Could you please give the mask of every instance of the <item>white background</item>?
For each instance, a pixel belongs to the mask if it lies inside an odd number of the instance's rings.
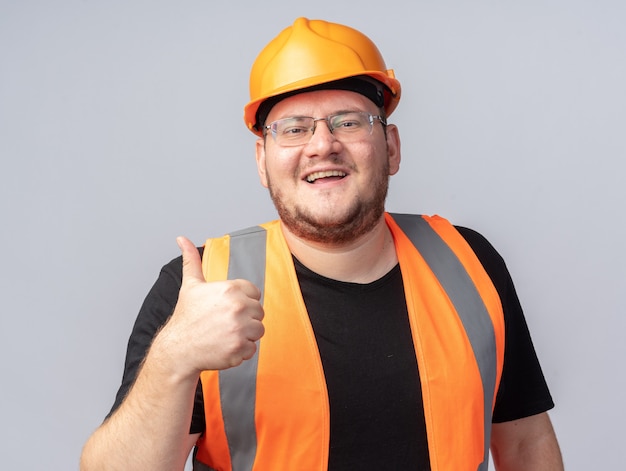
[[[391,121],[399,125],[404,146],[401,172],[393,178],[388,210],[438,214],[484,233],[503,254],[516,283],[542,364],[557,405],[551,413],[569,470],[624,470],[624,388],[625,269],[626,47],[626,4],[620,0],[416,1],[211,2],[207,0],[158,1],[0,0],[0,256],[2,260],[0,346],[0,469],[76,470],[82,444],[108,411],[121,376],[126,341],[139,306],[162,265],[179,254],[174,238],[183,233],[200,245],[204,239],[274,218],[274,210],[256,175],[253,154],[254,137],[242,124],[249,69],[259,49],[300,15],[353,25],[372,37],[403,85],[403,98]]]

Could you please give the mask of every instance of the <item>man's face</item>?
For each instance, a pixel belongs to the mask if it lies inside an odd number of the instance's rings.
[[[398,171],[400,159],[400,144],[397,129],[393,124],[388,126],[386,138],[382,123],[375,119],[371,134],[356,142],[344,143],[334,137],[324,121],[319,121],[314,134],[308,143],[297,147],[281,147],[275,143],[271,135],[257,141],[256,150],[257,164],[261,182],[269,191],[280,217],[287,229],[297,236],[310,241],[331,244],[340,244],[352,241],[371,230],[382,218],[389,177]],[[273,107],[267,119],[267,123],[284,118],[298,116],[308,116],[320,118],[343,111],[364,111],[378,116],[378,109],[369,99],[355,92],[334,90],[325,90],[299,94],[282,100]]]

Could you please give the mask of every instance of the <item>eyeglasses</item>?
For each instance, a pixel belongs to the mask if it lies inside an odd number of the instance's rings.
[[[330,132],[340,141],[345,143],[358,141],[371,134],[373,128],[374,120],[378,120],[383,126],[387,125],[385,118],[365,112],[354,111],[334,114],[324,118],[302,117],[289,117],[272,122],[263,128],[264,136],[271,132],[273,139],[279,146],[286,147],[306,145],[312,137],[319,121],[325,121]]]

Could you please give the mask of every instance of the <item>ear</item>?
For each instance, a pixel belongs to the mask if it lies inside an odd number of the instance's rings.
[[[387,142],[389,165],[389,174],[392,175],[396,174],[399,170],[401,158],[401,145],[400,141],[399,132],[397,126],[393,124],[389,124],[387,127]]]
[[[255,146],[257,169],[261,183],[266,189],[268,186],[266,173],[265,150],[265,141],[262,137],[256,140],[256,148]]]

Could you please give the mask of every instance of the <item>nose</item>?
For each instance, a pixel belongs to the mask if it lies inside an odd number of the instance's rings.
[[[319,118],[314,121],[313,129],[311,137],[307,145],[307,152],[311,154],[311,156],[327,154],[338,152],[339,148],[341,145],[332,132],[326,118]],[[320,122],[324,122],[324,125],[320,126]]]

